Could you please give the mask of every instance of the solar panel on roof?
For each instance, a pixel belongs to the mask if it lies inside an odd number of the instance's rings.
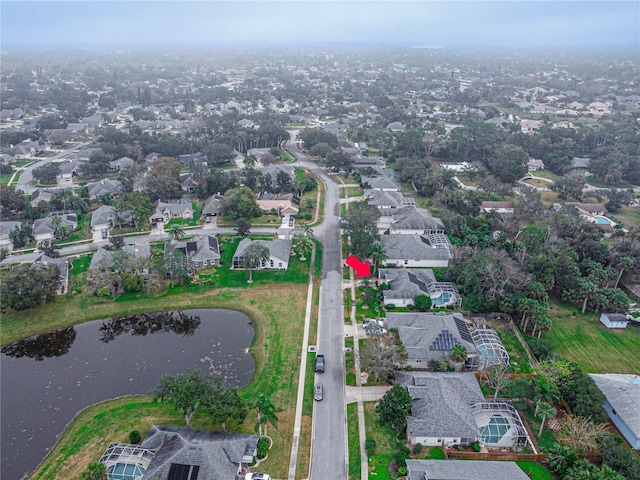
[[[473,340],[467,324],[463,319],[454,316],[454,319],[459,332],[463,340],[473,344]]]
[[[429,349],[432,350],[451,350],[455,344],[460,344],[459,340],[454,336],[447,329],[443,329],[430,346]]]
[[[199,471],[199,466],[194,465],[174,464],[172,463],[170,467],[168,476],[166,480],[197,480]]]

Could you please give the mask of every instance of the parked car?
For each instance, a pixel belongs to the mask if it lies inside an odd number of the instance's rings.
[[[315,385],[314,390],[314,400],[319,401],[323,400],[323,385],[319,383]]]
[[[320,373],[324,373],[325,369],[325,366],[324,355],[320,354],[318,354],[316,358],[315,372]]]
[[[271,476],[267,474],[263,473],[254,472],[250,472],[245,475],[245,480],[271,480]]]

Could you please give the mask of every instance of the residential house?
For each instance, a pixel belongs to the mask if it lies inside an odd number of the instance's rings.
[[[17,228],[21,228],[22,223],[18,221],[0,221],[0,250],[4,250],[10,252],[14,249],[13,243],[9,235],[11,231]]]
[[[512,448],[517,451],[529,446],[536,452],[518,413],[510,403],[505,401],[486,401],[474,373],[450,373],[418,371],[395,371],[396,382],[406,388],[412,399],[411,413],[407,418],[407,436],[411,445],[438,446],[470,445],[476,442],[487,447]]]
[[[600,203],[576,203],[570,202],[566,203],[575,207],[580,214],[592,217],[605,215],[608,211],[604,205]]]
[[[429,210],[421,208],[405,208],[393,213],[389,227],[389,234],[396,235],[409,235],[413,234],[422,235],[445,235],[445,226],[440,219],[432,216]]]
[[[292,181],[295,177],[294,167],[287,165],[271,164],[264,167],[258,167],[257,170],[261,172],[265,176],[270,176],[274,182],[276,180],[279,173],[284,172]]]
[[[61,190],[56,190],[39,188],[34,190],[32,194],[29,202],[31,206],[35,207],[41,201],[49,202],[57,192]]]
[[[83,133],[87,132],[87,131],[89,127],[88,123],[84,122],[76,122],[74,123],[68,123],[66,127],[66,129],[74,134]]]
[[[171,220],[176,218],[180,218],[184,220],[192,220],[194,212],[191,201],[187,199],[181,199],[174,202],[164,202],[160,200],[156,200],[156,209],[149,217],[149,221],[153,229],[157,228],[161,228]]]
[[[481,204],[481,212],[486,213],[494,212],[494,213],[510,215],[515,213],[515,206],[513,202],[504,201],[483,201]]]
[[[404,132],[406,129],[405,125],[400,122],[395,121],[388,124],[386,127],[387,130],[394,133],[397,132]]]
[[[181,185],[181,189],[186,192],[191,194],[197,192],[199,185],[197,181],[193,177],[192,173],[181,173],[179,178]]]
[[[59,284],[57,292],[58,296],[64,294],[68,291],[68,264],[66,258],[53,258],[46,256],[43,252],[36,250],[37,251],[27,254],[10,256],[4,259],[0,264],[3,266],[8,266],[20,264],[29,264],[41,268],[47,268],[56,265],[59,269]]]
[[[573,168],[588,169],[590,165],[590,158],[586,157],[574,157],[571,161],[571,165]]]
[[[115,225],[116,211],[113,206],[106,205],[102,205],[95,210],[92,214],[90,223],[93,236],[93,241],[96,242],[103,241],[107,239],[109,235],[109,230]]]
[[[449,460],[445,461],[437,460],[410,460],[406,460],[407,480],[485,480],[489,479],[494,480],[529,480],[529,475],[524,472],[515,462],[509,461],[496,461],[476,460],[472,461],[464,460]]]
[[[244,268],[244,259],[243,254],[250,245],[254,243],[258,243],[267,247],[269,251],[269,259],[262,263],[258,269],[264,269],[287,270],[289,261],[291,255],[292,241],[288,239],[279,239],[267,241],[261,240],[252,240],[248,238],[244,238],[239,244],[233,258],[232,268],[237,269]]]
[[[86,185],[88,190],[88,194],[90,199],[95,199],[100,197],[107,196],[114,198],[120,194],[122,190],[122,182],[118,180],[114,180],[106,178],[95,182],[91,182]]]
[[[177,160],[181,163],[186,166],[190,166],[194,164],[199,163],[207,165],[208,160],[207,156],[199,152],[192,154],[185,154],[177,156]]]
[[[398,182],[391,178],[374,176],[375,177],[364,176],[360,176],[360,185],[365,189],[392,191],[401,192],[403,189],[401,185]]]
[[[202,211],[202,216],[205,218],[219,216],[220,214],[220,202],[222,195],[214,194],[205,199]]]
[[[461,313],[446,314],[416,313],[403,313],[387,312],[386,318],[388,329],[396,329],[408,357],[407,364],[414,368],[427,368],[429,361],[450,361],[453,346],[458,344],[464,346],[467,351],[467,366],[477,368],[479,361],[479,352],[474,342],[468,325]]]
[[[110,170],[115,172],[119,172],[126,168],[134,166],[136,161],[126,156],[109,162],[109,166]]]
[[[147,260],[151,258],[151,247],[147,244],[129,244],[123,246],[121,250],[125,254],[130,255],[142,265],[142,267],[139,273],[147,274],[149,271]],[[89,266],[89,270],[96,271],[110,271],[113,267],[114,253],[115,255],[116,250],[112,250],[102,247],[94,252]]]
[[[195,268],[219,265],[220,255],[219,245],[217,237],[213,235],[195,236],[189,240],[182,241],[171,239],[165,246],[165,254],[178,250],[191,259]]]
[[[258,436],[256,435],[153,425],[140,446],[155,453],[144,473],[143,479],[182,480],[210,479],[223,480],[237,480],[256,460]]]
[[[606,401],[604,405],[605,410],[611,420],[629,443],[633,449],[640,450],[640,377],[636,374],[589,374],[606,397]]]
[[[391,235],[381,235],[379,241],[383,248],[386,254],[386,259],[381,263],[385,266],[390,267],[426,267],[430,268],[447,267],[452,256],[449,241],[446,235],[442,234],[395,234]]]
[[[281,227],[288,228],[293,228],[296,216],[299,210],[300,198],[296,195],[291,193],[287,194],[275,194],[263,192],[257,196],[256,202],[261,210],[265,212],[276,212],[281,218],[282,223]]]
[[[628,319],[626,315],[618,313],[602,313],[600,316],[600,322],[608,328],[615,329],[622,329],[626,328],[628,323]]]
[[[527,164],[529,172],[540,170],[545,168],[545,164],[544,164],[543,160],[531,158],[530,157]]]
[[[81,170],[82,162],[72,160],[59,163],[59,172],[57,176],[57,181],[58,185],[67,185],[73,183],[73,178],[79,176]]]
[[[432,269],[395,269],[381,268],[378,273],[380,283],[387,283],[390,287],[383,291],[383,300],[385,305],[392,304],[399,307],[406,307],[414,304],[415,297],[422,295],[430,296],[432,303],[431,308],[436,308],[452,306],[460,307],[463,300],[454,284],[447,282],[437,282]]]
[[[33,227],[33,233],[34,239],[38,242],[47,239],[53,239],[58,225],[64,225],[72,230],[76,229],[78,225],[78,218],[77,214],[68,212],[52,212],[47,217],[35,220]]]
[[[415,205],[415,199],[405,198],[403,194],[398,191],[372,190],[365,190],[364,195],[369,205],[375,206],[379,211],[382,216],[389,216],[409,205]]]
[[[477,169],[476,167],[464,161],[459,163],[440,163],[439,165],[441,169],[455,172],[456,173],[463,173],[469,171],[476,171]]]

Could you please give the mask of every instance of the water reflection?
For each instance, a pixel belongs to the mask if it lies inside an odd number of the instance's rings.
[[[201,318],[197,315],[188,315],[181,311],[174,311],[172,312],[151,312],[119,317],[113,318],[103,323],[99,330],[100,332],[100,340],[105,343],[112,341],[118,336],[126,333],[130,333],[134,336],[143,336],[160,332],[173,333],[183,336],[190,336],[194,334],[201,322]]]
[[[59,357],[68,353],[76,337],[76,330],[72,327],[68,327],[44,334],[31,337],[25,340],[17,341],[7,345],[1,349],[1,353],[11,357],[20,358],[22,357],[33,358],[38,361],[44,360],[44,358]]]

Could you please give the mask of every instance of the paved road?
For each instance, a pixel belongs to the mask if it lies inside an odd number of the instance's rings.
[[[82,142],[66,150],[58,152],[54,155],[45,158],[23,169],[22,173],[16,185],[15,184],[16,190],[21,190],[27,194],[33,193],[35,188],[33,184],[33,174],[32,176],[33,169],[47,164],[54,161],[58,161],[67,156],[75,152],[83,149],[90,145],[93,142]]]
[[[325,373],[316,375],[316,381],[324,385],[324,399],[320,402],[314,402],[313,429],[310,480],[343,479],[348,478],[347,463],[347,451],[344,362],[344,323],[342,277],[342,264],[339,219],[340,214],[338,189],[334,182],[319,168],[304,155],[295,145],[295,134],[287,147],[299,160],[300,165],[312,171],[321,178],[326,186],[325,207],[325,218],[323,223],[314,229],[314,236],[319,239],[323,246],[318,329],[318,352],[325,355]]]

